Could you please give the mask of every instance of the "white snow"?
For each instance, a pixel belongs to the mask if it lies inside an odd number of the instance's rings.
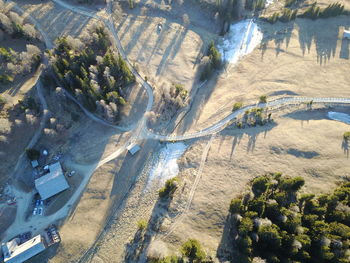
[[[176,176],[179,171],[179,167],[177,163],[177,159],[182,156],[185,151],[187,147],[184,143],[180,142],[175,143],[168,143],[160,150],[159,155],[156,159],[150,172],[147,185],[148,187],[152,184],[158,183],[158,185],[164,185],[165,181]]]
[[[346,124],[350,124],[350,115],[348,114],[337,112],[328,112],[328,116],[330,119],[346,123]]]
[[[273,0],[266,0],[265,5],[265,7],[267,7],[275,1]]]
[[[231,25],[229,31],[226,35],[222,41],[223,42],[218,44],[218,49],[221,54],[224,61],[234,64],[241,58],[246,55],[252,52],[256,46],[260,44],[262,39],[263,35],[258,26],[253,19],[247,19]]]

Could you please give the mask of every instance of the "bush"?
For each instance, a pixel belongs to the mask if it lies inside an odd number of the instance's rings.
[[[241,102],[237,102],[235,103],[234,104],[232,110],[233,111],[235,111],[239,109],[243,106],[243,103]]]
[[[350,139],[350,132],[345,132],[343,135],[343,139],[347,141]]]
[[[261,176],[263,177],[258,177],[253,180],[252,183],[252,190],[255,196],[259,196],[265,192],[268,189],[270,180],[267,176]]]
[[[232,214],[240,213],[241,212],[243,207],[242,208],[242,203],[241,199],[235,198],[237,199],[232,199],[230,204],[230,208],[229,209]]]
[[[245,6],[246,9],[251,10],[256,10],[256,11],[264,9],[266,4],[266,0],[247,0]]]
[[[28,148],[27,150],[26,148],[26,154],[28,158],[32,161],[34,160],[38,160],[38,159],[40,156],[40,152],[37,150],[32,148]]]
[[[320,11],[320,7],[316,7],[317,3],[316,2],[314,3],[300,15],[300,17],[313,19],[317,19],[319,17]]]
[[[282,14],[279,18],[280,21],[283,22],[288,22],[292,20],[295,20],[297,15],[297,10],[294,10],[294,11],[290,9],[286,8],[285,8],[282,13]]]
[[[2,96],[0,94],[0,109],[2,109],[6,103],[6,99]]]
[[[270,16],[267,18],[266,17],[266,21],[270,23],[271,24],[273,24],[277,22],[279,18],[279,14],[280,13],[276,12],[274,13]]]
[[[325,18],[336,16],[343,14],[344,9],[344,5],[340,3],[331,3],[333,4],[329,4],[325,9],[320,12],[320,17]]]
[[[221,55],[217,49],[216,48],[213,41],[210,44],[207,54],[209,56],[210,62],[210,63],[214,69],[219,69],[221,65]]]
[[[159,190],[159,197],[162,198],[172,198],[178,186],[178,181],[179,181],[177,177],[173,177],[175,178],[169,179],[167,180],[164,187]]]
[[[260,103],[266,103],[267,101],[267,96],[266,95],[262,95],[261,97],[260,95],[259,102]]]
[[[196,262],[200,263],[201,262],[205,259],[206,255],[202,248],[200,242],[194,239],[189,239],[189,240],[185,242],[182,246],[180,252],[181,250],[182,255],[187,257],[190,261],[191,262]]]
[[[300,16],[300,17],[314,19],[312,20],[322,17],[320,18],[325,18],[332,17],[344,14],[347,14],[348,12],[344,10],[344,5],[340,3],[333,3],[328,5],[325,9],[321,10],[321,8],[317,6],[317,3],[315,2],[307,9]]]
[[[3,74],[1,75],[0,76],[0,83],[5,84],[7,84],[13,82],[14,78],[11,76],[7,74]]]
[[[288,178],[289,177],[283,178],[280,181],[279,189],[286,191],[290,191],[294,192],[299,191],[304,184],[305,184],[305,179],[299,176],[298,177]]]
[[[300,0],[286,0],[285,5],[285,7],[289,7],[293,5],[294,4]]]
[[[142,219],[138,221],[137,225],[139,230],[143,230],[147,228],[148,224],[146,220]]]

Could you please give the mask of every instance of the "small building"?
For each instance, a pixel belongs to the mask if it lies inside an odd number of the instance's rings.
[[[38,160],[32,160],[31,163],[32,168],[35,168],[39,166]]]
[[[127,149],[129,152],[130,153],[133,155],[138,152],[141,148],[140,145],[136,144],[137,143],[134,143],[130,144],[128,147],[127,145]]]
[[[43,237],[40,235],[38,235],[27,241],[22,244],[19,244],[19,239],[17,238],[10,241],[2,244],[2,250],[4,258],[4,262],[7,263],[21,263],[25,261],[38,254],[46,249],[45,241]]]
[[[35,186],[38,192],[42,199],[43,200],[47,199],[69,188],[69,185],[63,173],[61,165],[58,161],[56,163],[49,165],[49,173],[35,180]]]
[[[350,41],[350,30],[344,30],[343,35],[343,37],[349,39]]]

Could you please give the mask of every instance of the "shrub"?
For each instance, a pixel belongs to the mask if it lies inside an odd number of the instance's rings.
[[[221,65],[221,55],[217,49],[216,48],[213,41],[210,44],[207,54],[209,56],[210,62],[210,63],[214,69],[219,69]]]
[[[27,156],[31,161],[36,160],[40,157],[40,152],[37,150],[32,148],[28,148],[27,150],[26,148],[26,154]]]
[[[235,111],[239,109],[243,106],[243,103],[241,102],[237,102],[235,103],[234,104],[232,110],[233,111]]]
[[[264,7],[265,9],[266,1],[267,0],[247,0],[245,6],[246,9],[251,10],[262,10]]]
[[[147,228],[148,224],[146,220],[142,219],[138,221],[137,225],[139,230],[143,230]]]
[[[183,263],[183,260],[180,258],[174,255],[170,256],[169,256],[162,258],[154,258],[148,259],[148,261],[146,262],[153,263]]]
[[[159,190],[159,197],[162,198],[172,198],[178,186],[178,181],[179,181],[177,177],[173,177],[175,178],[169,179],[167,180],[164,187]]]
[[[235,198],[236,199],[232,199],[230,204],[230,208],[229,209],[232,214],[240,213],[241,212],[243,207],[242,208],[242,203],[241,199]]]
[[[271,24],[272,24],[276,23],[279,18],[279,14],[280,13],[276,12],[274,13],[270,16],[267,18],[266,17],[266,21],[270,23]]]
[[[313,20],[318,18],[320,13],[320,7],[316,7],[317,3],[316,2],[314,3],[301,14],[300,17],[313,19]]]
[[[344,5],[340,3],[331,3],[333,4],[329,4],[325,9],[320,12],[319,16],[323,18],[326,18],[336,16],[343,14],[344,9]]]
[[[238,231],[241,236],[245,236],[249,234],[253,229],[253,220],[248,217],[244,217],[240,222],[238,227]]]
[[[345,132],[343,135],[344,140],[348,141],[350,138],[350,132]]]
[[[300,0],[286,0],[285,5],[285,7],[289,7],[293,5],[294,4]]]
[[[258,177],[253,180],[252,183],[252,190],[255,196],[259,196],[265,192],[268,189],[270,180],[269,179],[267,176],[261,176],[263,177]]]
[[[260,103],[266,103],[267,101],[267,96],[266,95],[262,95],[261,97],[260,95],[259,102]]]
[[[11,76],[7,74],[4,74],[0,75],[0,83],[5,84],[7,84],[13,82],[13,79],[15,79]]]
[[[185,100],[186,99],[188,95],[188,91],[184,88],[182,84],[173,84],[173,86],[175,90],[175,95],[174,93],[175,97],[176,97],[180,96],[182,100]]]
[[[189,240],[185,242],[182,246],[180,252],[181,250],[182,255],[187,257],[190,261],[191,262],[196,262],[200,263],[201,262],[205,259],[206,255],[202,248],[200,242],[194,239],[189,239]]]
[[[297,15],[297,10],[294,10],[294,11],[290,9],[286,8],[285,8],[282,13],[280,17],[279,18],[280,21],[283,22],[288,22],[292,20],[295,20]]]
[[[2,96],[0,94],[0,109],[2,109],[6,103],[6,99]]]
[[[305,179],[299,176],[291,178],[285,177],[280,180],[279,188],[282,190],[287,191],[291,191],[295,192],[300,190],[303,185],[305,184]]]

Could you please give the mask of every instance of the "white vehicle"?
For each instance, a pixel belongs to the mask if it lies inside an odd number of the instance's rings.
[[[38,209],[36,206],[33,211],[33,215],[37,215]]]
[[[43,210],[44,209],[40,208],[38,210],[38,215],[42,215],[43,214]]]
[[[44,201],[42,200],[40,200],[40,205],[43,206],[44,205]]]

